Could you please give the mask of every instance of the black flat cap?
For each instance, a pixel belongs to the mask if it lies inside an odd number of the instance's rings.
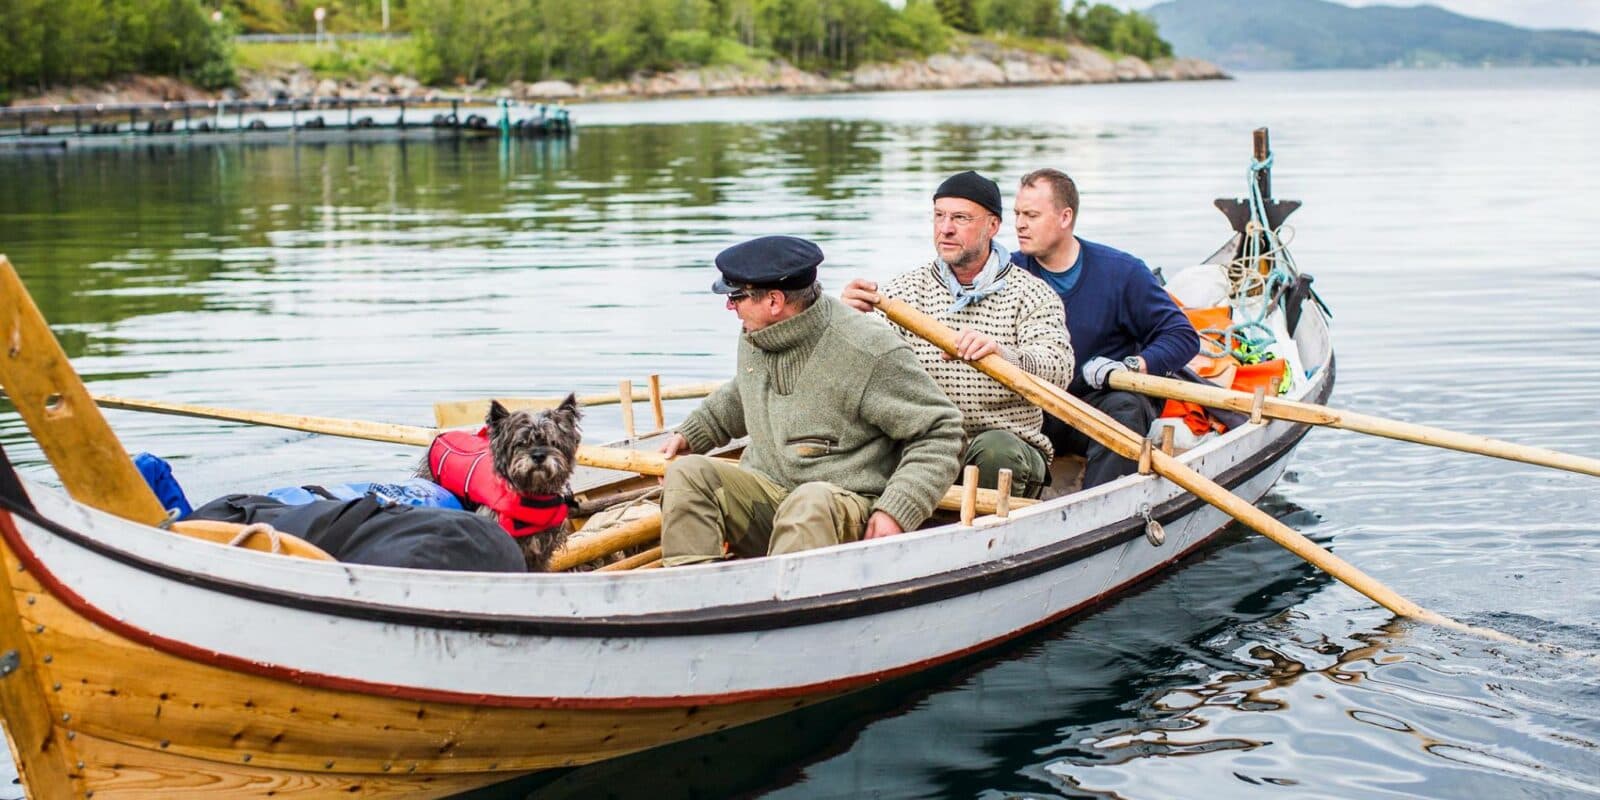
[[[1002,216],[1002,204],[1000,190],[995,182],[970,170],[949,177],[939,186],[934,195],[934,201],[944,197],[954,197],[968,200],[981,206],[996,216]]]
[[[825,258],[817,244],[798,237],[775,235],[756,238],[724,249],[716,256],[715,263],[722,276],[712,286],[714,292],[725,295],[746,288],[795,290],[808,287],[816,281],[817,267]]]

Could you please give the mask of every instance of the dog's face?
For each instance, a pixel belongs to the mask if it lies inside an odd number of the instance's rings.
[[[537,412],[509,411],[498,402],[492,401],[486,420],[495,470],[518,494],[527,495],[562,493],[574,468],[575,452],[581,440],[580,412],[574,395],[570,395],[556,408]]]

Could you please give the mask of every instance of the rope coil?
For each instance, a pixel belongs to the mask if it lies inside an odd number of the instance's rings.
[[[248,541],[256,535],[266,535],[269,540],[270,553],[281,554],[283,550],[281,533],[267,523],[258,522],[244,526],[227,544],[231,547],[245,547]]]

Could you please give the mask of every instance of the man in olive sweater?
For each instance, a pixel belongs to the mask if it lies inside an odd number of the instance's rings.
[[[727,248],[715,260],[722,277],[713,286],[743,323],[735,377],[709,396],[666,441],[661,451],[670,457],[682,451],[702,453],[746,435],[750,440],[737,466],[699,454],[672,462],[664,479],[662,547],[666,567],[738,556],[775,555],[913,530],[926,520],[957,475],[963,436],[960,413],[923,369],[907,343],[886,326],[821,294],[815,272],[824,255],[814,243],[794,237],[770,235]]]

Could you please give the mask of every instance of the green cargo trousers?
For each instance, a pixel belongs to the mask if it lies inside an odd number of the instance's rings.
[[[662,545],[664,567],[723,559],[729,555],[747,557],[788,553],[860,540],[872,507],[870,499],[825,482],[805,483],[789,491],[759,475],[723,461],[692,454],[678,459],[669,466],[664,480]]]
[[[1012,495],[1037,499],[1045,486],[1047,466],[1040,451],[1010,431],[991,429],[978,434],[968,445],[963,457],[963,466],[976,464],[980,469],[979,487],[989,489],[996,489],[999,469],[1011,469],[1013,473]]]

